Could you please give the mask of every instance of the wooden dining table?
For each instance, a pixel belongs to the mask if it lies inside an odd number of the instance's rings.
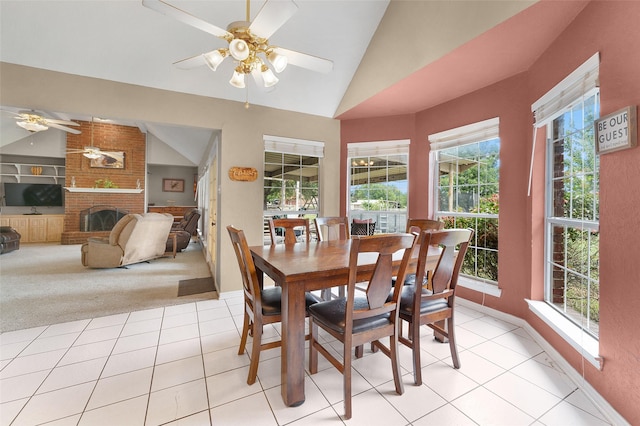
[[[282,287],[282,302],[281,393],[286,406],[298,406],[304,402],[305,358],[305,292],[309,291],[325,289],[346,284],[348,279],[349,254],[352,240],[338,240],[334,241],[256,246],[249,247],[258,273],[258,279],[262,282],[264,275],[269,276],[278,285]],[[376,260],[376,254],[360,253],[358,260],[358,281],[366,281],[371,277]],[[439,249],[434,247],[429,249],[427,269],[433,269],[438,258]],[[399,268],[402,255],[402,250],[394,256],[394,267]],[[413,270],[415,267],[419,246],[415,245],[413,252]]]

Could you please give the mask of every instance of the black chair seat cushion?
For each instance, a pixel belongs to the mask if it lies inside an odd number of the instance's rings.
[[[330,301],[322,302],[313,305],[308,308],[309,314],[316,322],[326,327],[339,333],[344,333],[346,313],[346,298],[339,298]],[[353,329],[353,333],[358,333],[372,329],[388,325],[390,321],[390,314],[388,313],[374,317],[358,320],[354,320]],[[365,297],[355,297],[354,304],[355,309],[365,309],[369,306]]]
[[[405,286],[414,286],[415,282],[416,274],[407,274],[405,280]],[[427,283],[428,279],[427,275],[424,275],[423,280],[423,285]],[[393,277],[392,280],[392,285],[395,286],[397,277]]]
[[[268,287],[262,290],[261,294],[262,306],[262,312],[264,316],[281,315],[281,298],[282,292],[281,287],[277,286],[273,287]],[[308,308],[312,305],[318,302],[318,299],[310,293],[306,292],[305,295],[305,299],[306,307]]]
[[[404,287],[400,299],[400,315],[413,315],[414,309],[413,310],[414,287]],[[425,301],[422,301],[420,307],[420,313],[421,315],[435,312],[449,308],[446,298],[441,299],[437,299]],[[430,290],[422,289],[423,294],[429,295],[433,293]]]

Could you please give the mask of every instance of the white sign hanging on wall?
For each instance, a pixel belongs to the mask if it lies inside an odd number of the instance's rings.
[[[610,114],[595,121],[596,137],[596,150],[598,154],[612,152],[637,146],[637,118],[636,105],[625,108]]]

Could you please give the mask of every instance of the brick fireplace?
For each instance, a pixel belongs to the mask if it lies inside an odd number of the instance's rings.
[[[92,167],[90,160],[79,153],[66,153],[65,194],[65,218],[61,241],[62,244],[77,244],[84,243],[88,237],[109,235],[109,231],[100,231],[82,232],[80,224],[82,211],[97,206],[108,206],[131,213],[145,213],[145,199],[144,192],[137,189],[139,181],[141,190],[145,188],[146,166],[146,136],[137,127],[123,126],[100,122],[90,122],[79,121],[81,134],[67,134],[67,150],[80,149],[93,145],[103,151],[124,152],[124,169],[112,168]],[[94,188],[98,179],[113,181],[119,188]],[[72,181],[76,182],[72,189]]]

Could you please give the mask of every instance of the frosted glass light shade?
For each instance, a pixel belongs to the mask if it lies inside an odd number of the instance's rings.
[[[273,66],[276,72],[279,73],[283,71],[286,67],[288,63],[288,58],[275,52],[271,52],[268,57],[268,59]]]
[[[250,51],[249,47],[245,41],[241,39],[233,39],[229,44],[229,50],[234,59],[239,60],[237,61],[242,61],[248,58]]]
[[[225,60],[226,54],[223,55],[220,50],[215,50],[205,54],[203,54],[205,61],[208,66],[212,71],[216,71],[217,67]]]
[[[261,73],[263,78],[265,88],[266,87],[271,87],[278,83],[279,80],[272,71],[272,70],[265,66],[266,70],[265,68]]]
[[[238,71],[234,71],[233,75],[229,83],[233,86],[237,88],[245,88],[244,74],[239,73]]]

